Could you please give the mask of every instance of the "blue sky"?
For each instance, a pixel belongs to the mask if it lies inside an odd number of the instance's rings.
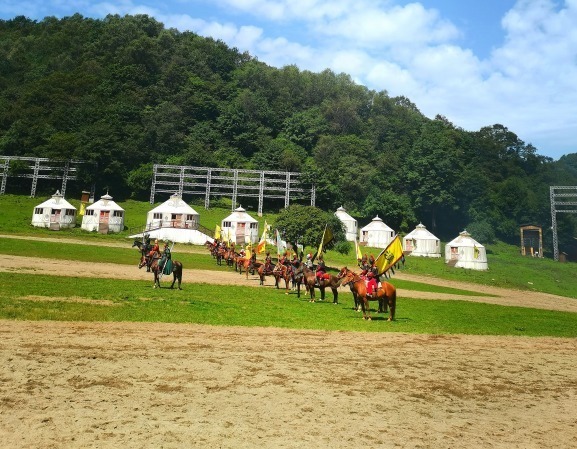
[[[21,14],[36,21],[48,16],[63,17],[78,13],[86,17],[102,18],[109,14],[148,14],[169,27],[219,39],[276,68],[295,63],[302,70],[321,71],[326,68],[349,74],[357,82],[377,91],[385,90],[392,96],[405,95],[427,116],[443,115],[455,125],[467,130],[475,130],[498,123],[507,127],[527,143],[533,144],[540,154],[557,159],[564,154],[577,153],[577,4],[577,0],[276,0],[14,0],[0,0],[0,19],[9,19]]]

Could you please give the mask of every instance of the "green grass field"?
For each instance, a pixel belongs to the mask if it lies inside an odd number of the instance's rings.
[[[399,298],[396,322],[387,322],[381,314],[371,322],[365,322],[352,308],[351,293],[340,293],[340,304],[335,306],[329,298],[326,302],[310,304],[304,297],[297,299],[295,294],[288,295],[271,287],[218,286],[209,284],[183,285],[184,290],[152,289],[151,282],[13,273],[5,274],[0,289],[0,318],[29,320],[133,321],[179,322],[247,326],[271,326],[284,328],[441,334],[461,333],[469,334],[577,337],[577,314],[459,301],[440,301]],[[138,253],[128,238],[128,229],[119,235],[102,235],[75,229],[57,232],[32,227],[30,223],[33,207],[39,203],[38,199],[6,195],[0,197],[0,206],[5,212],[0,223],[0,234],[37,237],[76,238],[92,244],[76,244],[0,237],[0,253],[7,257],[15,255],[39,258],[53,258],[95,263],[112,262],[119,264],[119,269],[135,269]],[[409,273],[516,289],[540,291],[577,299],[577,286],[573,283],[575,264],[522,257],[515,247],[503,244],[487,245],[490,271],[482,272],[447,267],[442,259],[408,258],[400,270]],[[176,245],[173,256],[190,269],[232,270],[226,267],[217,267],[209,254],[180,252]],[[129,202],[120,204],[126,211],[127,227],[141,226],[151,205],[147,203]],[[477,294],[472,292],[398,280],[393,276],[391,282],[399,288],[440,293]],[[202,224],[210,228],[230,212],[224,209],[199,210]],[[355,265],[354,256],[329,251],[324,259],[334,268]],[[120,247],[98,246],[100,241],[121,241]],[[274,222],[274,216],[268,215],[267,222]]]

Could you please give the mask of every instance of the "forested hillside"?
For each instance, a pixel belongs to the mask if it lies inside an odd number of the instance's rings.
[[[465,228],[482,242],[497,238],[517,243],[520,224],[535,223],[546,227],[545,239],[550,238],[549,185],[577,185],[577,153],[553,162],[502,124],[490,124],[475,132],[460,129],[441,116],[429,120],[407,97],[395,97],[355,84],[348,75],[326,70],[318,74],[292,67],[271,68],[249,55],[218,41],[167,28],[148,16],[111,16],[99,21],[77,15],[63,19],[47,18],[39,22],[20,17],[0,22],[0,154],[94,161],[99,170],[83,174],[94,179],[100,188],[108,188],[115,198],[148,198],[153,163],[300,171],[316,184],[317,206],[330,211],[342,205],[364,225],[377,214],[397,231],[408,231],[421,222],[443,239],[451,238]],[[561,244],[569,244],[577,233],[577,222],[570,213],[558,218]]]

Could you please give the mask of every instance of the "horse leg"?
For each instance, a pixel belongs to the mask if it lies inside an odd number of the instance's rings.
[[[395,319],[396,305],[396,291],[397,290],[393,291],[389,298],[388,302],[389,308],[389,316],[388,321],[392,321]]]
[[[372,320],[370,313],[370,304],[365,295],[362,299],[361,306],[362,304],[363,318],[366,320]]]
[[[333,304],[338,304],[338,292],[336,288],[332,288],[333,296]]]

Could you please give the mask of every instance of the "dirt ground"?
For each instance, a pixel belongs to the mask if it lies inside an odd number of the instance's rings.
[[[7,448],[390,448],[577,448],[577,339],[354,333],[166,324],[118,323],[29,322],[2,320],[0,324],[0,447]],[[479,297],[474,300],[577,312],[576,300],[540,294],[502,290],[497,298]],[[33,267],[34,273],[61,274],[73,263],[83,276],[119,277],[115,264],[82,264],[53,260]],[[259,285],[255,277],[223,272],[213,282]],[[0,272],[10,272],[32,262],[27,258],[0,259]],[[185,267],[183,286],[206,280],[206,273]],[[150,274],[136,268],[122,277],[150,280]],[[400,304],[403,296],[430,299],[432,295],[399,290]],[[482,286],[450,284],[455,287],[483,291]],[[449,295],[433,295],[447,300],[472,298]],[[396,278],[421,280],[398,272]],[[448,282],[426,278],[426,282],[444,284]]]

